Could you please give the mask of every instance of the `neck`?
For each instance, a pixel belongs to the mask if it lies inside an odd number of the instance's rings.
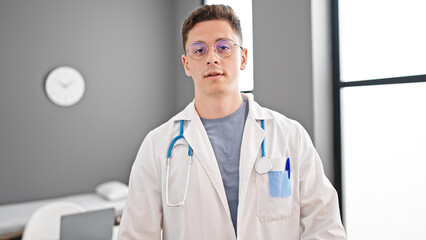
[[[199,96],[195,95],[195,102],[194,100],[195,107],[198,113],[201,118],[212,119],[216,119],[225,117],[230,115],[236,111],[240,107],[242,103],[242,98],[240,92],[235,93],[230,95],[222,96]]]

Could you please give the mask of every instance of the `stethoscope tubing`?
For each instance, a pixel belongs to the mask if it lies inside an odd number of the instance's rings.
[[[261,145],[261,154],[262,158],[265,157],[265,151],[264,144],[265,138],[264,138]],[[264,131],[265,130],[264,121],[262,118],[261,123],[261,127]]]
[[[184,120],[180,120],[180,128],[179,135],[174,138],[171,142],[168,149],[167,156],[167,161],[166,166],[167,164],[166,177],[166,201],[168,206],[173,207],[184,206],[188,190],[189,180],[190,173],[193,153],[193,151],[192,147],[188,144],[188,163],[186,180],[185,189],[184,193],[183,200],[177,203],[171,203],[169,200],[169,178],[170,170],[171,158],[172,150],[177,140],[182,138],[185,139],[183,134]],[[264,138],[261,145],[261,153],[263,159],[265,157]],[[265,120],[261,120],[261,126],[263,130],[265,130],[264,121]]]
[[[180,130],[179,135],[174,138],[171,142],[168,149],[167,156],[168,159],[171,158],[171,153],[175,143],[178,139],[183,138],[184,138],[183,132],[184,120],[181,120],[180,123]],[[193,154],[193,150],[189,144],[188,156],[191,156],[191,158]]]
[[[182,138],[185,139],[183,133],[184,120],[180,120],[180,128],[179,135],[174,138],[171,142],[168,150],[167,157],[166,184],[166,201],[168,206],[173,207],[184,206],[188,190],[190,172],[191,168],[192,159],[193,151],[190,145],[188,143],[188,163],[186,180],[185,189],[184,193],[183,200],[177,203],[171,203],[169,200],[169,178],[170,170],[171,156],[172,150],[177,140]]]

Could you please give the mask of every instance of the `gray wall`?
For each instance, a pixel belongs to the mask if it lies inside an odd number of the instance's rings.
[[[287,116],[300,122],[308,132],[312,139],[322,160],[325,172],[329,179],[334,183],[333,172],[332,103],[331,52],[330,25],[330,0],[317,0],[313,1],[305,0],[277,0],[259,1],[253,0],[254,67],[254,91],[255,99],[264,106],[268,107],[282,113]]]
[[[22,0],[1,0],[0,5],[0,204],[16,201],[25,201],[77,193],[92,192],[96,185],[106,180],[119,180],[127,183],[131,165],[141,142],[148,131],[169,118],[175,111],[173,88],[170,87],[170,81],[175,75],[175,59],[170,58],[175,43],[173,11],[171,1],[146,0],[142,1],[86,0],[61,1],[49,0],[26,1]],[[44,91],[44,81],[48,72],[60,65],[68,65],[80,70],[86,81],[86,92],[80,103],[68,108],[58,107],[48,100]]]
[[[5,0],[0,3],[0,203],[31,200],[92,191],[101,182],[114,179],[127,182],[131,165],[141,142],[148,131],[157,126],[182,109],[194,97],[192,80],[184,74],[180,58],[183,52],[180,34],[181,23],[190,12],[202,3],[198,0],[139,0],[129,1],[83,0],[63,1],[45,0],[29,1]],[[253,0],[254,49],[254,89],[255,99],[264,106],[273,109],[301,122],[313,138],[314,119],[311,32],[311,11],[310,0],[271,0],[266,2]],[[86,80],[86,92],[81,102],[71,108],[62,108],[51,103],[44,94],[43,85],[47,73],[58,65],[70,65],[80,70]],[[330,166],[331,159],[322,159],[326,166]]]
[[[307,130],[312,138],[313,130],[313,91],[312,70],[310,1],[304,0],[288,0],[284,1],[280,0],[259,1],[253,0],[253,7],[254,63],[254,91],[255,99],[262,105],[282,113],[287,116],[300,122]]]
[[[184,52],[182,44],[181,29],[182,23],[190,13],[201,5],[201,0],[174,0],[175,8],[175,15],[174,32],[177,40],[175,43],[176,58],[175,67],[175,76],[173,80],[175,84],[176,96],[176,111],[182,110],[188,103],[194,99],[194,89],[193,82],[192,78],[186,76],[181,60],[181,57]]]

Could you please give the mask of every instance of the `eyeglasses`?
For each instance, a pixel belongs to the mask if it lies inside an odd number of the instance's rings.
[[[242,50],[244,48],[232,41],[233,40],[227,39],[220,39],[215,43],[214,48],[216,53],[221,57],[225,58],[230,57],[233,53],[235,49],[235,46],[239,46]],[[201,42],[195,42],[190,45],[186,50],[190,57],[195,60],[200,60],[206,57],[208,52],[209,47],[205,44]]]

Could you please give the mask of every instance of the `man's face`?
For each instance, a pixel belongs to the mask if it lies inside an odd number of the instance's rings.
[[[234,50],[231,56],[227,57],[220,57],[215,51],[214,47],[217,41],[223,39],[229,39],[239,45],[239,38],[228,22],[219,20],[213,20],[198,23],[189,31],[186,46],[186,50],[194,43],[201,42],[208,46],[207,55],[202,59],[198,60],[192,59],[188,52],[182,56],[182,60],[186,74],[193,78],[195,89],[195,95],[204,96],[218,96],[238,92],[238,87],[239,71],[245,69],[247,61],[247,49],[242,50],[239,46],[234,46]]]

